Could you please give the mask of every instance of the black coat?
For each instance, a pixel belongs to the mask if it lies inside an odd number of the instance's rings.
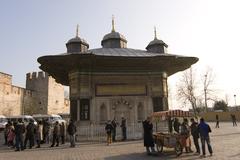
[[[193,122],[190,127],[191,129],[191,133],[194,138],[199,138],[199,137],[198,123],[197,122]]]
[[[75,125],[72,121],[68,126],[67,130],[69,135],[74,135],[75,134],[77,130]]]
[[[154,147],[153,131],[153,124],[148,121],[145,120],[143,123],[144,133],[144,146],[147,147]]]
[[[105,129],[107,133],[107,134],[111,134],[112,130],[113,130],[113,126],[110,124],[106,124]]]

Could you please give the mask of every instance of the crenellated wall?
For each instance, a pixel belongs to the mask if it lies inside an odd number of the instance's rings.
[[[34,72],[26,74],[26,88],[27,89],[12,85],[12,77],[11,75],[0,72],[0,114],[7,115],[32,114],[48,114],[69,113],[69,100],[64,99],[64,90],[63,86],[55,82],[55,80],[47,74],[43,72]]]

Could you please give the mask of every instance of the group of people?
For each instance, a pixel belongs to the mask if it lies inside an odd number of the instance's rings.
[[[118,124],[115,118],[111,121],[110,119],[107,123],[106,122],[105,129],[107,136],[107,145],[111,144],[111,143],[116,141],[116,129]],[[120,127],[121,127],[122,135],[122,141],[125,141],[127,138],[127,132],[126,119],[123,117],[122,116]]]
[[[213,152],[210,142],[210,138],[209,134],[211,131],[211,129],[209,125],[205,122],[203,118],[200,119],[200,123],[199,124],[192,118],[190,119],[191,123],[190,126],[188,120],[189,119],[184,119],[182,124],[180,124],[177,118],[175,118],[174,123],[174,131],[184,136],[185,138],[185,146],[186,146],[185,149],[187,153],[193,152],[191,148],[191,141],[190,137],[192,134],[193,141],[196,149],[196,153],[199,154],[200,154],[199,139],[200,138],[202,149],[202,156],[205,157],[206,153],[205,148],[205,144],[207,144],[208,150],[210,154],[211,157]]]
[[[190,136],[192,135],[194,144],[196,149],[196,154],[200,154],[199,139],[199,137],[202,145],[202,156],[205,157],[206,153],[205,148],[205,144],[207,144],[208,150],[211,156],[212,156],[213,152],[212,147],[210,143],[210,139],[209,134],[211,130],[210,126],[205,122],[203,118],[200,119],[200,123],[198,124],[192,117],[191,119],[191,123],[189,126],[188,119],[184,119],[182,123],[181,124],[177,118],[175,118],[173,122],[173,128],[175,132],[183,136],[184,138],[182,144],[185,144],[182,146],[185,146],[186,153],[190,153],[193,152],[191,148],[191,140]],[[154,147],[153,130],[153,125],[151,121],[151,117],[147,117],[147,118],[144,122],[143,120],[144,136],[144,146],[146,147],[146,151],[148,155],[155,155],[156,152]],[[173,132],[173,130],[169,128],[169,132]],[[172,129],[172,123],[170,126]],[[171,120],[170,123],[172,122]]]
[[[7,125],[6,125],[4,133],[5,139],[5,144],[9,146],[10,147],[15,148],[15,151],[22,151],[27,148],[27,143],[30,149],[36,145],[36,148],[40,148],[42,143],[43,144],[45,143],[48,144],[50,143],[50,135],[52,135],[52,143],[50,147],[58,146],[59,146],[59,142],[61,138],[61,143],[64,144],[65,142],[66,125],[63,121],[60,125],[58,121],[54,122],[56,123],[52,126],[53,127],[51,131],[51,124],[46,120],[40,121],[39,120],[36,126],[36,123],[35,125],[33,120],[31,120],[26,126],[23,122],[22,119],[19,119],[15,122],[8,121]],[[76,127],[72,120],[70,122],[67,129],[70,139],[71,147],[75,147],[75,139]]]

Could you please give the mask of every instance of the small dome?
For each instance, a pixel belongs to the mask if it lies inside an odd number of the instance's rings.
[[[148,44],[146,48],[147,50],[147,51],[151,52],[162,53],[166,53],[166,50],[168,46],[166,43],[161,40],[160,41],[157,37],[156,29],[154,26],[154,40],[153,40]]]
[[[71,39],[67,42],[67,44],[72,43],[81,43],[86,45],[89,46],[89,45],[86,40],[83,39],[79,37],[75,37]]]
[[[82,39],[79,37],[75,37],[71,39],[66,43],[76,43],[80,42],[87,43],[86,40]]]
[[[87,51],[89,47],[89,45],[86,40],[83,39],[78,36],[78,26],[77,24],[76,37],[73,38],[69,40],[66,44],[67,49],[67,53],[82,53]]]
[[[107,34],[104,36],[102,41],[103,41],[110,39],[121,39],[123,41],[127,42],[126,38],[121,34],[118,32],[112,31],[111,33]]]
[[[127,41],[125,37],[121,34],[120,33],[115,31],[114,18],[113,16],[112,21],[112,29],[111,33],[109,33],[104,36],[102,41],[101,42],[102,47],[105,48],[126,48],[127,46]]]
[[[111,33],[107,34],[104,36],[102,41],[101,42],[102,47],[105,48],[126,48],[127,46],[127,41],[125,37],[121,34],[118,32],[112,31]]]
[[[150,46],[155,45],[159,45],[160,44],[161,45],[165,45],[163,46],[168,47],[168,45],[164,42],[163,41],[156,38],[157,39],[152,40],[148,45],[146,48],[148,48]]]

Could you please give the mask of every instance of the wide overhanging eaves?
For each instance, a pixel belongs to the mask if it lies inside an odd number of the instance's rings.
[[[40,68],[44,71],[49,73],[52,77],[56,79],[56,81],[64,85],[69,85],[68,73],[74,70],[85,72],[93,72],[91,73],[98,72],[112,73],[125,72],[141,73],[162,72],[166,72],[169,76],[177,72],[182,71],[190,67],[190,66],[198,61],[198,58],[194,57],[189,57],[173,55],[162,55],[150,57],[134,57],[112,56],[108,56],[89,54],[66,54],[64,55],[57,55],[45,56],[38,58],[38,62],[41,64]]]

